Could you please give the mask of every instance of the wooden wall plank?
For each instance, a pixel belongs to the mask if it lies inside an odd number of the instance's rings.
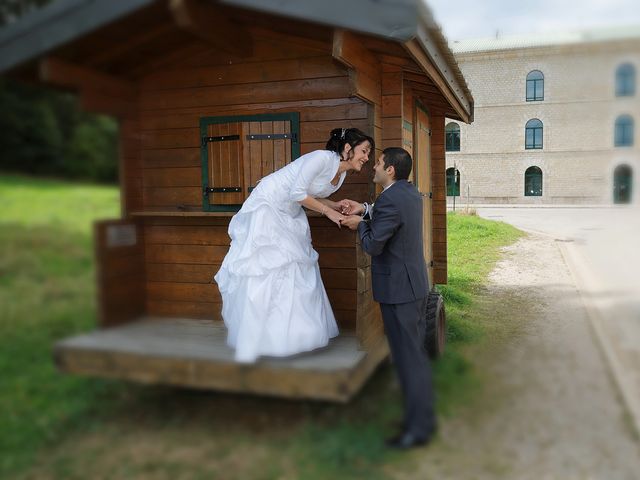
[[[339,77],[345,77],[347,73],[345,68],[332,60],[328,55],[311,57],[247,62],[201,67],[170,69],[153,72],[143,78],[140,82],[140,90],[153,91],[186,88],[197,88],[211,86],[233,85],[254,83],[258,80],[264,82],[274,82],[307,79]]]
[[[206,106],[213,107],[217,106],[245,104],[256,102],[267,102],[289,100],[325,99],[347,97],[351,94],[347,77],[317,78],[312,81],[298,80],[275,82],[254,83],[250,85],[234,85],[215,87],[205,87],[197,89],[180,89],[158,92],[142,92],[140,99],[140,110],[151,110]]]
[[[177,167],[196,167],[201,170],[200,146],[194,146],[189,148],[155,149],[146,149],[141,151],[142,166],[147,169]],[[150,174],[147,170],[144,175]]]
[[[152,187],[182,187],[186,186],[199,188],[201,184],[201,176],[202,170],[200,166],[194,167],[155,168],[144,171],[143,186],[147,188]]]

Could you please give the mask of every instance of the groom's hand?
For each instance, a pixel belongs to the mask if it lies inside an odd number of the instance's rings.
[[[363,221],[362,217],[359,215],[351,215],[344,217],[344,218],[341,222],[342,225],[347,227],[352,230],[356,230],[360,222]]]
[[[341,213],[345,215],[360,215],[364,212],[364,208],[362,204],[358,202],[349,199],[345,199],[338,202],[341,207]]]

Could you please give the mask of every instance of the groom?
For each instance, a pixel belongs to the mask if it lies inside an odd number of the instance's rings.
[[[371,263],[373,297],[380,305],[386,334],[404,397],[404,418],[403,427],[399,434],[386,442],[389,447],[405,449],[428,443],[436,430],[431,368],[423,343],[426,326],[426,302],[429,289],[426,266],[423,254],[423,212],[421,195],[413,185],[407,181],[412,167],[412,159],[408,152],[401,148],[392,147],[385,149],[374,165],[374,182],[382,186],[383,190],[374,205],[361,204],[351,200],[343,201],[349,215],[341,224],[359,232],[362,248],[373,258]]]

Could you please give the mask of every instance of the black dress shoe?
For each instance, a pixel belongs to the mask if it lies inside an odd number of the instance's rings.
[[[431,438],[418,437],[408,432],[405,432],[391,438],[386,441],[386,445],[391,448],[400,449],[404,450],[424,445],[426,445]]]

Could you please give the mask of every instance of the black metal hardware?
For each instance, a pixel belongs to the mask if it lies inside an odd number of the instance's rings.
[[[210,193],[237,193],[242,191],[242,187],[210,187],[206,186],[204,187],[203,188],[203,195],[206,196]]]
[[[283,140],[290,139],[295,142],[297,142],[297,133],[273,133],[271,134],[250,134],[246,136],[246,140]]]
[[[212,142],[229,141],[236,140],[240,140],[240,135],[222,135],[224,136],[219,136],[211,137],[203,136],[202,139],[202,144],[204,147],[207,143]]]

